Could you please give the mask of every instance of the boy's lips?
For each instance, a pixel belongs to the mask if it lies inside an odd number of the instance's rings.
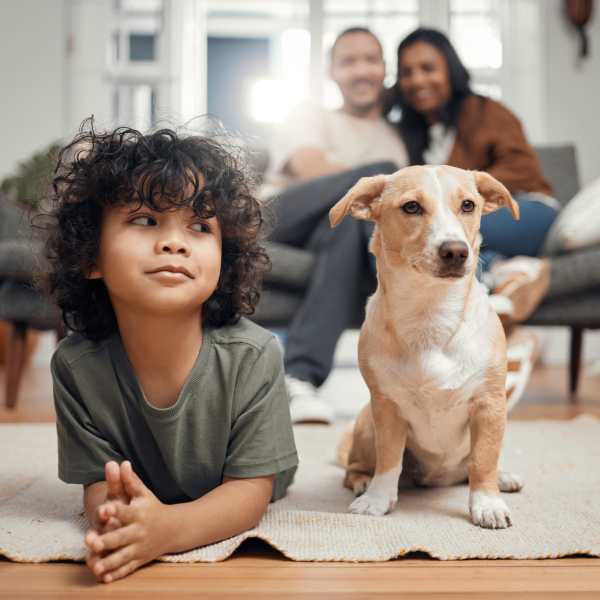
[[[194,277],[186,268],[182,266],[170,265],[165,265],[152,270],[146,272],[149,274],[159,273],[163,272],[174,273],[182,274],[186,276],[191,279],[194,279]]]

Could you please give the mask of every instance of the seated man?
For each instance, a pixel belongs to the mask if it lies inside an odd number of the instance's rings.
[[[305,109],[292,115],[287,125],[278,132],[270,149],[271,163],[261,195],[271,200],[277,220],[270,240],[312,250],[317,256],[316,264],[303,306],[290,325],[285,354],[285,365],[293,421],[333,421],[333,409],[317,397],[316,389],[329,374],[337,341],[342,332],[349,327],[374,286],[374,271],[370,266],[366,246],[372,230],[372,224],[350,220],[334,231],[329,228],[328,211],[360,177],[392,172],[407,165],[408,159],[402,139],[383,118],[381,101],[385,69],[381,44],[368,29],[351,28],[339,34],[331,50],[330,76],[340,89],[344,104],[339,110]],[[335,269],[335,276],[331,277],[331,265],[341,263],[345,266]],[[349,305],[347,297],[357,298]],[[304,309],[316,305],[320,310]]]

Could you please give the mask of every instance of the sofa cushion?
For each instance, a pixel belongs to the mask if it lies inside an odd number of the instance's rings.
[[[271,260],[271,269],[265,276],[265,283],[272,287],[279,287],[284,289],[299,290],[306,290],[314,264],[315,258],[313,254],[305,250],[291,246],[272,242],[268,242],[264,245]]]
[[[567,296],[547,301],[540,305],[532,316],[525,324],[539,326],[563,326],[596,329],[600,327],[600,287],[582,294]]]
[[[600,177],[579,192],[558,215],[547,235],[544,247],[544,253],[550,255],[557,254],[561,252],[574,250],[600,244]]]
[[[23,322],[33,329],[45,330],[59,328],[61,321],[60,310],[44,296],[41,292],[30,284],[26,284],[13,281],[7,281],[0,283],[0,320],[15,322]]]
[[[0,281],[7,280],[13,280],[25,282],[32,282],[41,267],[41,258],[43,254],[42,243],[37,241],[24,239],[5,239],[0,242]]]
[[[565,145],[551,146],[535,146],[535,150],[538,156],[545,177],[549,182],[553,189],[553,196],[564,206],[573,198],[580,188],[579,177],[577,166],[575,147],[570,144]]]

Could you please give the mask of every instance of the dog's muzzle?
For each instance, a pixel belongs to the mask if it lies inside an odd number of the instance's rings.
[[[459,241],[446,241],[439,246],[438,255],[440,264],[439,277],[462,277],[465,273],[465,265],[469,255],[469,247],[465,242]]]

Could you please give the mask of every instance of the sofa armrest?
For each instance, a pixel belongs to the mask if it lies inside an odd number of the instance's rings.
[[[591,289],[600,288],[600,245],[584,248],[556,256],[550,257],[551,265],[551,279],[548,299],[585,292]]]
[[[272,242],[267,242],[265,246],[272,263],[271,269],[265,276],[265,285],[270,286],[293,290],[302,290],[306,288],[312,271],[314,266],[315,258],[313,254],[305,250],[291,246]]]
[[[23,282],[32,282],[42,263],[43,248],[43,244],[38,241],[22,239],[6,239],[0,242],[0,281],[7,280],[11,280]]]

